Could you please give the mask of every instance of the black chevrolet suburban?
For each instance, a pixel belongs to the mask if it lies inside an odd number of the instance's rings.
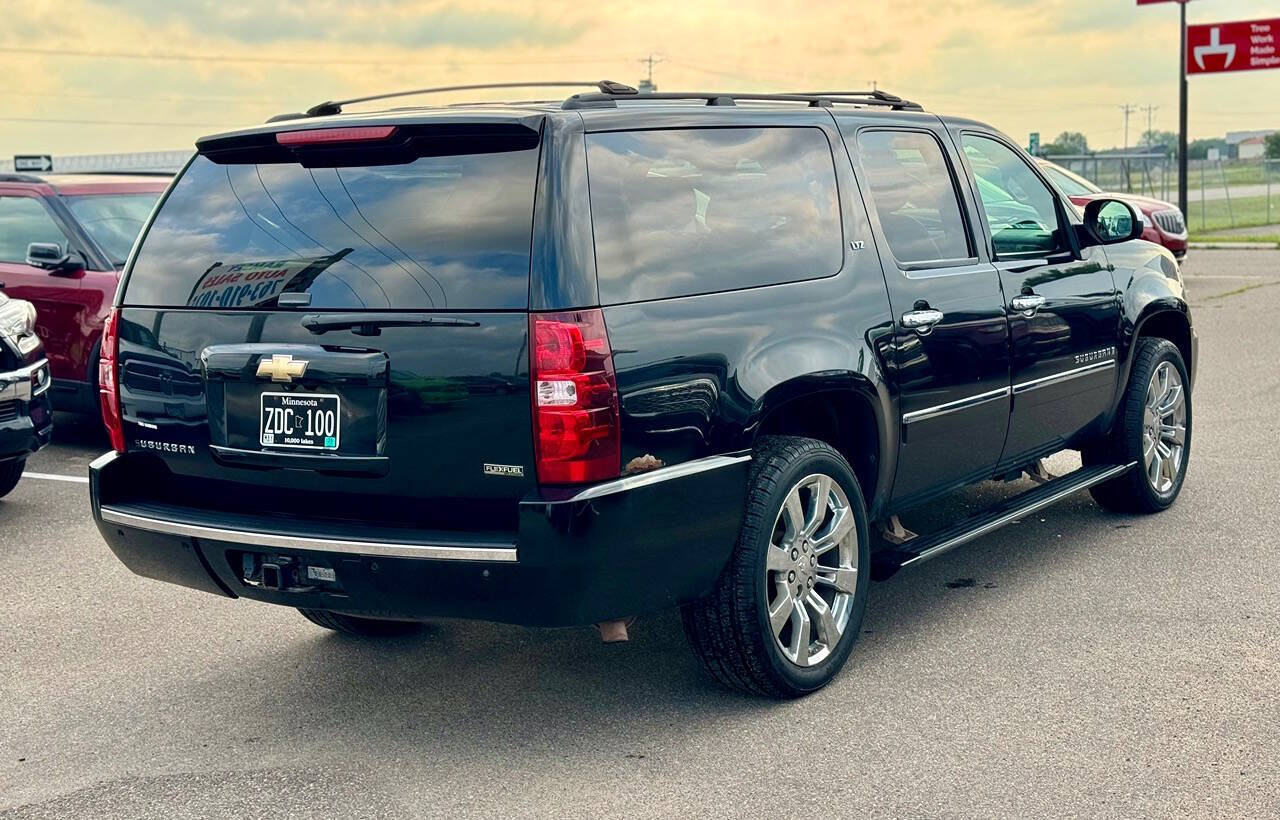
[[[27,458],[51,440],[53,420],[48,392],[52,383],[49,366],[40,337],[35,332],[36,308],[28,301],[10,298],[0,289],[0,499],[9,494],[16,486],[24,471]]]
[[[295,607],[316,624],[350,634],[391,634],[442,615],[541,626],[599,625],[606,638],[623,638],[632,615],[679,606],[692,647],[713,676],[728,686],[776,697],[798,696],[824,686],[846,662],[864,614],[869,581],[925,560],[1085,488],[1107,509],[1154,513],[1175,501],[1188,467],[1196,341],[1178,267],[1169,251],[1138,239],[1143,223],[1128,203],[1100,199],[1079,212],[1011,140],[977,121],[937,116],[884,91],[777,94],[649,93],[608,82],[561,100],[343,113],[350,99],[206,139],[163,198],[130,258],[102,347],[101,402],[114,449],[91,465],[92,514],[112,550],[135,573],[215,594]],[[1029,489],[937,532],[912,533],[899,517],[971,483],[1026,475]],[[1082,468],[1055,478],[1043,459],[1061,450],[1080,450]]]

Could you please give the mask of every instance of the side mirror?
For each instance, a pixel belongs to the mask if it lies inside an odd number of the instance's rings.
[[[46,270],[52,273],[67,273],[82,269],[84,264],[83,260],[77,252],[65,251],[57,243],[41,243],[37,242],[28,244],[26,255],[26,264]]]
[[[1141,237],[1144,227],[1144,222],[1141,215],[1134,206],[1125,201],[1117,199],[1098,199],[1089,202],[1085,207],[1081,239],[1081,246],[1104,245],[1120,243]]]

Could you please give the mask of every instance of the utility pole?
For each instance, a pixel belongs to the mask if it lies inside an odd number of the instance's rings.
[[[1158,110],[1159,106],[1148,105],[1142,108],[1146,111],[1147,117],[1147,126],[1146,135],[1149,139],[1151,134],[1153,133],[1153,114],[1155,110]]]
[[[647,75],[641,82],[638,90],[642,93],[650,93],[655,92],[657,88],[653,81],[653,69],[654,65],[663,61],[663,60],[651,53],[646,58],[642,58],[638,61],[647,65]]]
[[[1186,8],[1186,0],[1180,0],[1179,5],[1180,9],[1179,106],[1179,141],[1178,204],[1185,221],[1187,218],[1188,196],[1187,176],[1188,162],[1188,134],[1187,43]]]
[[[1129,120],[1130,114],[1138,110],[1137,106],[1126,103],[1120,107],[1124,114],[1124,149],[1120,164],[1125,177],[1125,187],[1126,191],[1131,192],[1131,185],[1129,161],[1127,157],[1129,145]]]
[[[1126,154],[1129,147],[1129,119],[1130,115],[1138,110],[1138,106],[1125,103],[1120,107],[1124,115],[1124,150]]]

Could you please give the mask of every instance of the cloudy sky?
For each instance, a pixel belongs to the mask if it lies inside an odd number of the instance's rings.
[[[1024,142],[1029,131],[1040,131],[1046,141],[1065,129],[1084,131],[1093,147],[1117,146],[1124,140],[1122,105],[1155,106],[1154,126],[1173,131],[1177,116],[1177,5],[1136,6],[1135,0],[860,0],[797,2],[785,0],[616,0],[603,4],[566,0],[257,0],[14,0],[5,11],[0,43],[0,156],[29,152],[64,154],[189,147],[199,135],[262,120],[276,112],[299,110],[324,99],[401,88],[521,79],[638,81],[644,69],[639,58],[658,54],[654,77],[661,89],[771,90],[866,87],[872,80],[933,110],[982,118]],[[1191,136],[1219,136],[1229,129],[1280,128],[1280,70],[1191,78]],[[1188,6],[1191,23],[1280,16],[1280,0],[1201,0]],[[1145,110],[1130,119],[1131,142],[1147,127]]]

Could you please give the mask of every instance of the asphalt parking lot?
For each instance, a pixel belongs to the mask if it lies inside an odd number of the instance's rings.
[[[60,416],[56,443],[31,460],[28,476],[0,510],[0,817],[559,815],[563,816],[892,815],[1276,816],[1280,809],[1280,438],[1276,431],[1280,389],[1280,251],[1202,251],[1185,265],[1201,345],[1190,472],[1179,504],[1156,518],[1105,514],[1084,494],[873,588],[863,636],[841,678],[817,696],[782,704],[726,693],[701,674],[673,612],[639,620],[630,645],[602,645],[590,629],[549,631],[441,621],[413,638],[361,642],[322,631],[288,609],[222,599],[132,576],[106,549],[89,518],[86,485],[72,481],[106,445],[94,421]],[[928,513],[939,520],[1011,488],[983,485]]]

